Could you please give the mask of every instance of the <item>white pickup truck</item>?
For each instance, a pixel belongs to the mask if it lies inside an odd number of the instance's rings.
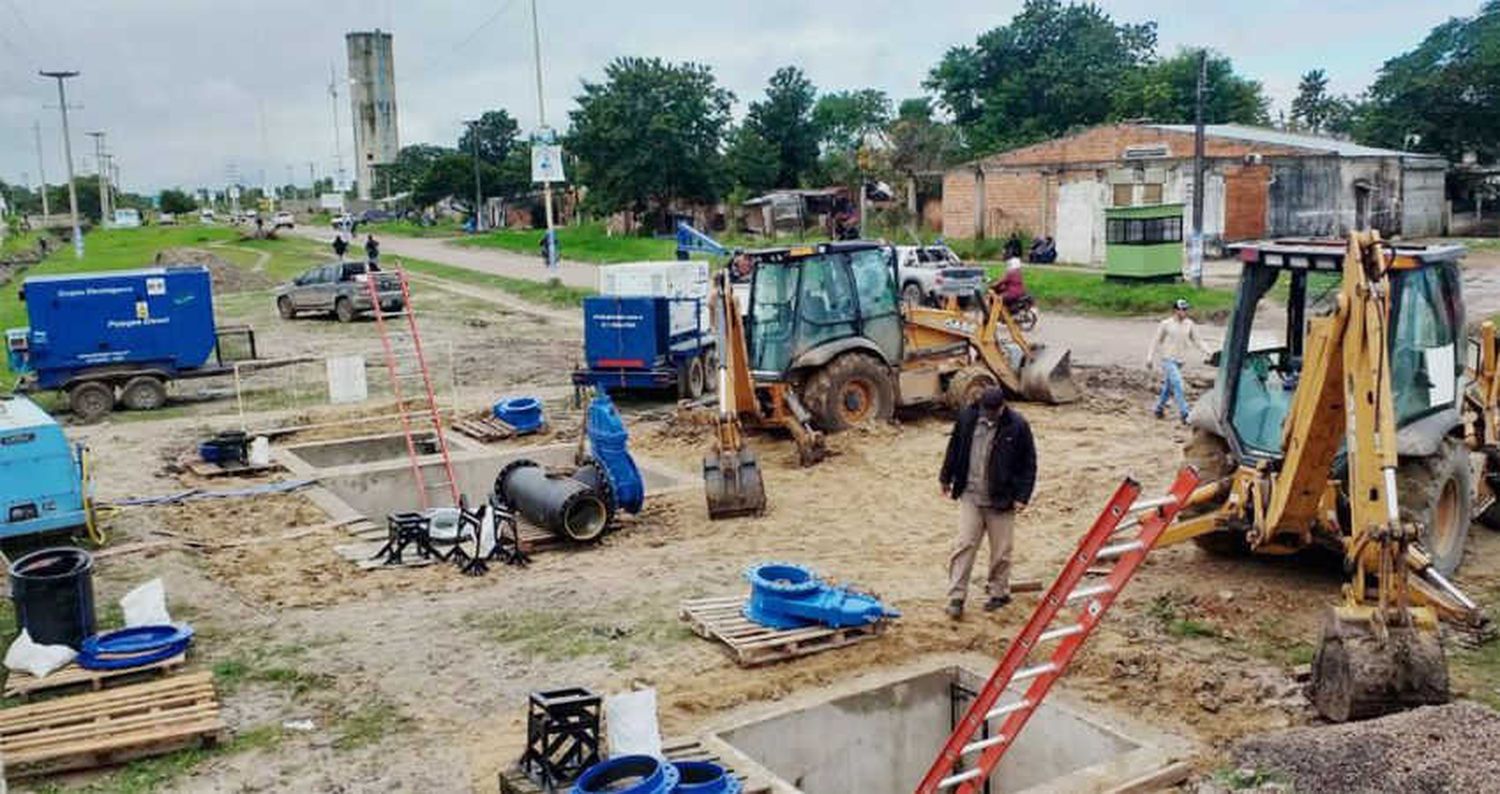
[[[902,301],[912,305],[937,302],[949,295],[969,296],[985,287],[985,272],[982,267],[966,265],[946,244],[920,246],[895,246],[897,257],[897,278]]]

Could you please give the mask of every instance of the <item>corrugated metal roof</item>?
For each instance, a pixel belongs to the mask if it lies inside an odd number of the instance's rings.
[[[1350,141],[1327,137],[1286,132],[1273,129],[1234,124],[1205,124],[1206,135],[1272,145],[1295,147],[1329,152],[1346,157],[1388,157],[1399,156],[1441,159],[1436,155],[1407,152],[1361,145]],[[1141,126],[1180,133],[1193,134],[1194,126],[1190,124],[1145,124]]]

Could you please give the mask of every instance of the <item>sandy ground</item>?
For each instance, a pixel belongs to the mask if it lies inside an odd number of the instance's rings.
[[[756,436],[771,506],[764,518],[709,522],[699,491],[657,497],[597,547],[539,554],[528,569],[497,566],[484,578],[464,578],[446,566],[361,573],[331,550],[345,539],[302,494],[123,510],[111,519],[112,546],[157,545],[101,560],[96,585],[103,604],[151,576],[165,579],[173,612],[199,629],[194,666],[217,671],[230,725],[244,740],[157,787],[175,791],[494,791],[496,773],[520,755],[527,693],[568,684],[611,693],[645,685],[658,688],[664,733],[686,735],[711,725],[729,710],[950,651],[999,654],[1036,602],[1027,594],[996,615],[975,610],[956,624],[943,616],[946,559],[958,508],[939,494],[935,477],[951,420],[917,413],[894,425],[833,436],[834,457],[809,470],[797,468],[789,442]],[[1186,545],[1155,552],[1073,666],[1065,685],[1076,694],[1199,741],[1201,771],[1224,765],[1232,741],[1258,732],[1315,723],[1290,673],[1308,657],[1322,608],[1338,595],[1338,570],[1294,560],[1220,560]],[[1073,340],[1090,396],[1072,406],[1019,406],[1035,428],[1041,464],[1039,492],[1016,530],[1016,577],[1050,579],[1120,479],[1129,474],[1157,493],[1178,469],[1182,427],[1150,418],[1151,376],[1139,368],[1141,321],[1048,318],[1044,330]],[[750,671],[739,669],[711,643],[691,635],[675,617],[682,598],[744,592],[743,567],[764,559],[790,559],[874,591],[905,613],[881,640]],[[507,389],[557,387],[578,340],[576,325],[514,308],[463,287],[464,297],[431,291],[432,304],[443,309],[423,331],[452,339],[461,359],[462,405],[477,408]],[[71,429],[96,451],[101,497],[117,498],[228,484],[185,479],[171,462],[211,425],[232,416],[222,400],[187,415]],[[664,419],[658,405],[627,405],[635,452],[693,474],[709,438],[704,427]],[[371,329],[310,320],[277,326],[275,353],[296,354],[358,339]],[[1475,528],[1459,583],[1484,599],[1500,591],[1500,536]],[[1454,668],[1458,695],[1495,697],[1486,680],[1460,664]],[[273,325],[266,300],[234,309]],[[555,423],[563,431],[572,419],[558,412]],[[311,719],[312,730],[282,726]]]

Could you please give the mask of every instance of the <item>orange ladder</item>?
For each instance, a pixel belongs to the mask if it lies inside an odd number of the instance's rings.
[[[400,268],[393,271],[366,273],[365,283],[382,345],[393,394],[404,435],[411,469],[418,491],[421,510],[433,507],[433,492],[447,491],[452,506],[458,505],[460,494],[429,369],[424,354],[407,278]],[[414,428],[420,429],[430,424],[441,460],[441,479],[429,479],[426,468],[421,465]],[[387,314],[381,305],[379,291],[379,278],[390,273],[399,281],[403,310],[398,313]],[[387,319],[406,318],[404,334],[399,328],[393,333],[387,324]],[[419,381],[420,390],[408,401],[406,383]],[[403,368],[403,362],[414,364],[413,368]]]
[[[1013,640],[992,675],[976,697],[915,791],[919,794],[950,790],[971,794],[982,788],[1010,745],[1144,559],[1198,483],[1197,472],[1189,466],[1180,471],[1166,496],[1138,501],[1141,486],[1131,478],[1124,479],[1017,637]],[[1030,654],[1041,645],[1060,640],[1045,662],[1023,668]],[[1091,566],[1112,561],[1112,567],[1103,581],[1080,585]],[[1019,698],[1000,703],[1012,683],[1032,682]],[[1052,625],[1060,613],[1072,605],[1080,607],[1056,627]],[[978,734],[994,720],[1004,718],[994,733]],[[967,769],[959,768],[966,757],[978,754],[977,762]]]

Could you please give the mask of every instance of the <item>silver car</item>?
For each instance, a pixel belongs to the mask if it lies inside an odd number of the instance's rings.
[[[896,246],[898,287],[903,301],[912,305],[937,304],[947,295],[971,296],[985,287],[985,272],[983,268],[964,264],[954,252],[944,244],[921,246]]]
[[[360,314],[372,311],[373,307],[368,280],[376,279],[376,296],[383,312],[397,312],[403,308],[404,302],[399,278],[394,274],[381,272],[377,267],[364,262],[334,262],[310,269],[276,291],[276,304],[280,317],[293,320],[300,313],[331,313],[341,322],[351,322]]]

